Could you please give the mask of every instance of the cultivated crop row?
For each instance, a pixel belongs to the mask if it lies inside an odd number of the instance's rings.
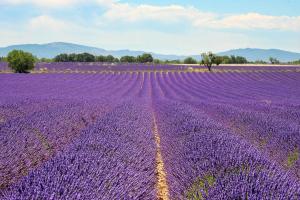
[[[115,66],[119,70],[109,73],[103,64],[103,73],[87,74],[68,73],[30,74],[0,74],[1,87],[0,94],[0,199],[187,199],[300,199],[300,193],[300,87],[299,73],[295,71],[270,71],[247,73],[230,72],[222,73],[197,73],[185,71],[169,72],[138,72],[136,66],[125,65]],[[60,67],[69,68],[73,66],[82,68],[87,67],[76,63],[62,64],[54,63],[47,67],[56,70]],[[143,65],[143,69],[148,70],[149,65]]]

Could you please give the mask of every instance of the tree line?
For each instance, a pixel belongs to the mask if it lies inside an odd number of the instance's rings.
[[[81,53],[77,54],[74,53],[70,54],[60,54],[56,56],[53,60],[55,62],[97,62],[116,63],[120,62],[127,63],[152,63],[154,60],[151,54],[146,53],[141,55],[136,56],[138,57],[130,56],[124,56],[120,58],[120,59],[111,55],[104,56],[104,55],[95,56],[95,55],[87,53]]]
[[[0,61],[8,62],[10,68],[12,68],[15,72],[24,73],[34,68],[34,63],[39,62],[91,62],[124,63],[141,63],[164,64],[198,64],[206,66],[210,72],[213,65],[217,66],[221,64],[244,64],[248,63],[255,64],[269,64],[265,61],[260,61],[250,62],[245,58],[241,56],[219,56],[211,52],[203,53],[201,55],[202,60],[199,62],[192,57],[186,57],[183,61],[179,60],[164,60],[154,59],[151,54],[145,53],[141,55],[136,56],[124,56],[119,59],[111,55],[104,56],[102,55],[96,56],[88,53],[84,53],[74,54],[76,53],[68,54],[60,54],[56,56],[52,59],[43,58],[39,59],[30,53],[19,50],[14,50],[9,53],[7,57],[0,57]],[[270,57],[268,62],[271,64],[283,64],[278,59]],[[286,63],[284,64],[300,64],[300,58],[299,60]]]
[[[292,62],[288,62],[288,64],[296,65],[300,65],[300,58],[299,60],[293,61]]]

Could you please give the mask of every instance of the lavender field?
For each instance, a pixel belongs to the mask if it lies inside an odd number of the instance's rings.
[[[196,200],[209,199],[265,199],[296,200],[300,198],[300,67],[250,67],[220,66],[210,73],[203,67],[134,65],[105,65],[70,63],[39,64],[32,74],[11,74],[4,62],[0,64],[0,160],[0,199],[6,200],[15,199],[143,199],[192,199]]]

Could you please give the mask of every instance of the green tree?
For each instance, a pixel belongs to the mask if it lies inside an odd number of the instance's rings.
[[[223,57],[219,56],[216,56],[214,62],[215,60],[215,63],[218,67],[223,61]]]
[[[69,54],[68,57],[68,61],[72,62],[76,62],[77,60],[77,54],[73,53],[71,54]]]
[[[28,73],[28,71],[33,69],[34,67],[35,59],[33,55],[31,53],[25,52],[21,50],[14,50],[10,52],[9,53],[7,57],[8,65],[8,66],[13,69],[16,73]]]
[[[246,58],[241,56],[237,56],[231,55],[230,57],[228,56],[216,56],[215,60],[215,64],[217,65],[222,63],[223,64],[243,64],[248,63],[248,62]]]
[[[56,62],[68,62],[69,61],[69,57],[67,53],[66,55],[64,52],[64,54],[60,54],[55,57],[54,60]]]
[[[42,58],[37,61],[41,62],[53,62],[53,60],[49,58]]]
[[[169,64],[167,63],[174,64],[182,64],[182,62],[181,61],[177,59],[178,60],[174,60],[168,61],[167,59],[166,63]]]
[[[99,62],[105,62],[106,61],[106,57],[102,55],[98,55],[100,56],[96,56],[96,61]]]
[[[295,61],[288,62],[288,64],[292,64],[299,65],[300,63],[300,58],[299,60],[295,60]]]
[[[231,64],[231,60],[229,56],[221,56],[222,60],[222,64]]]
[[[145,53],[144,54],[137,56],[137,62],[142,63],[149,63],[153,62],[153,58],[151,54]]]
[[[125,56],[121,57],[120,61],[124,63],[132,63],[136,62],[136,58],[133,56]]]
[[[257,60],[253,62],[255,63],[253,64],[267,64],[267,62],[262,60]]]
[[[205,65],[208,69],[210,72],[212,67],[212,66],[215,62],[216,58],[216,54],[215,56],[212,52],[206,52],[208,53],[203,53],[201,54],[202,58],[202,59],[201,63]]]
[[[162,61],[158,59],[154,59],[153,62],[155,64],[161,64],[162,62]]]
[[[269,60],[271,64],[280,64],[280,61],[278,59],[271,57],[270,56]]]
[[[114,62],[114,57],[112,55],[108,55],[107,57],[106,55],[105,62],[109,62],[110,63]]]
[[[80,53],[82,54],[77,54],[77,58],[76,61],[79,62],[95,62],[95,56],[91,54],[87,53]]]
[[[115,57],[113,62],[115,63],[119,63],[120,61],[120,59],[116,57]]]
[[[231,55],[230,58],[230,64],[234,64],[237,63],[236,58],[234,55]]]
[[[197,62],[194,58],[190,57],[188,57],[184,59],[184,64],[197,64]]]
[[[248,63],[247,59],[241,56],[237,56],[235,60],[236,62],[234,63],[239,64],[244,64]]]

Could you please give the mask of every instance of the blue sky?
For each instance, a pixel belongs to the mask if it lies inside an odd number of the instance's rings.
[[[300,52],[300,0],[294,0],[187,0],[183,1],[177,0],[90,0],[0,0],[0,46],[24,43],[45,43],[59,41],[76,43],[94,46],[107,49],[124,49],[141,50],[169,54],[197,54],[209,50],[217,52],[235,48],[276,48],[293,51]]]

